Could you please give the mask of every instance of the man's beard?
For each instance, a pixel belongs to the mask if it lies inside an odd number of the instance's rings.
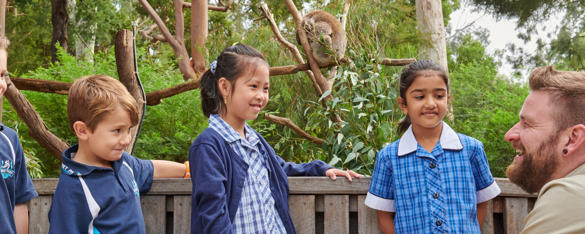
[[[554,134],[547,140],[542,142],[538,148],[534,153],[527,153],[523,146],[522,146],[524,154],[521,162],[510,164],[506,170],[506,174],[510,181],[514,183],[529,193],[534,193],[539,191],[544,185],[550,181],[552,174],[557,169],[558,163],[555,159],[556,153],[554,149],[558,142],[558,138],[554,138]]]

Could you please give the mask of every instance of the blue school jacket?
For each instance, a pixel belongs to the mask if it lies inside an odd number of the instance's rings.
[[[153,179],[154,168],[151,161],[138,159],[125,152],[119,160],[112,162],[112,168],[90,166],[71,160],[71,154],[77,152],[78,146],[76,145],[64,151],[63,156],[62,170],[49,213],[50,228],[49,233],[61,234],[66,233],[104,233],[145,233],[145,228],[140,201],[140,193],[145,193],[150,189]]]
[[[224,139],[214,129],[208,128],[197,137],[190,148],[189,155],[190,169],[193,188],[192,196],[191,233],[233,233],[232,221],[238,208],[245,180],[248,176],[247,172],[248,166],[240,156],[236,154]],[[269,174],[270,186],[275,203],[276,209],[281,219],[288,234],[296,233],[289,213],[288,198],[289,189],[287,176],[323,176],[330,166],[319,160],[309,163],[297,164],[283,161],[261,135],[254,131],[253,134],[257,134],[264,147],[269,152],[265,152],[265,163]]]
[[[17,133],[13,130],[1,124],[0,125],[0,170],[1,174],[0,181],[0,233],[5,234],[9,234],[16,233],[14,214],[14,208],[16,204],[22,204],[37,196],[35,189],[27,172],[23,151]]]

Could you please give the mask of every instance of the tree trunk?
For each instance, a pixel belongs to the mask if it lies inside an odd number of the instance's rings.
[[[197,76],[198,81],[206,68],[205,65],[205,59],[204,54],[207,54],[205,44],[208,34],[208,0],[192,0],[191,15],[191,51],[193,68]]]
[[[138,82],[134,65],[135,60],[133,50],[133,35],[131,31],[127,30],[120,30],[117,34],[115,42],[115,51],[116,61],[119,79],[126,87],[130,93],[135,99],[138,105],[138,110],[139,122],[141,121],[145,102],[143,94]],[[128,152],[132,152],[135,143],[137,139],[138,130],[138,126],[131,130],[132,139],[130,144],[124,149]]]
[[[75,45],[75,55],[77,59],[85,60],[93,63],[93,57],[96,38],[97,22],[87,22],[84,18],[78,17],[77,4],[76,0],[67,0],[67,6],[70,10],[69,11],[69,18],[73,23],[76,29],[83,29],[87,33],[82,33],[86,35],[84,35],[77,33],[73,36],[73,40]],[[97,15],[97,8],[95,8],[93,13]]]
[[[52,13],[51,18],[53,27],[51,47],[51,58],[53,63],[58,61],[57,54],[56,43],[58,42],[61,47],[67,52],[68,47],[67,40],[68,39],[67,32],[68,15],[67,14],[67,0],[51,0],[52,6]]]
[[[416,0],[416,5],[417,25],[421,33],[426,40],[420,46],[419,52],[421,59],[428,59],[436,62],[442,66],[444,70],[448,73],[447,56],[446,48],[445,31],[442,9],[441,0]]]

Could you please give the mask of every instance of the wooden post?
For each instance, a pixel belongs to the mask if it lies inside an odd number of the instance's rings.
[[[448,73],[445,31],[442,9],[441,0],[416,0],[416,5],[417,25],[418,29],[422,34],[425,39],[419,48],[419,55],[421,59],[428,59],[436,62],[442,66],[444,70]]]
[[[145,101],[136,76],[136,71],[134,67],[133,40],[133,33],[128,30],[121,30],[116,34],[115,49],[115,54],[119,80],[125,85],[129,92],[134,98],[138,104],[138,108],[139,123],[141,120]],[[131,129],[132,140],[130,144],[126,147],[125,151],[132,152],[134,146],[134,142],[137,140],[138,126]]]

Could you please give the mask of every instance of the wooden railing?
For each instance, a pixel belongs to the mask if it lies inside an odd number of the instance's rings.
[[[342,177],[334,181],[324,177],[289,177],[290,193],[289,202],[291,215],[298,233],[379,233],[375,211],[364,205],[365,196],[368,190],[370,178],[355,179],[351,183]],[[147,233],[159,234],[168,233],[190,233],[190,220],[191,184],[189,179],[155,179],[150,192],[141,197],[141,202]],[[533,206],[536,195],[526,193],[506,179],[497,178],[496,180],[502,191],[501,195],[489,203],[488,213],[482,229],[482,233],[503,233],[514,234],[519,232],[522,228],[524,219]],[[34,184],[40,196],[29,202],[29,232],[33,234],[42,233],[47,233],[49,225],[47,215],[51,205],[51,201],[57,184],[58,179],[34,179]]]

